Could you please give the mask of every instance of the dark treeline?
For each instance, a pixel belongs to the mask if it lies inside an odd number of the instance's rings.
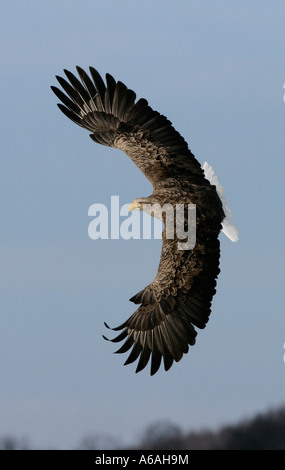
[[[127,447],[122,445],[112,437],[97,434],[84,437],[76,448],[84,450],[101,450],[124,449],[157,450],[285,450],[285,406],[260,414],[250,419],[244,420],[234,425],[226,425],[215,431],[210,430],[182,432],[179,426],[166,422],[161,422],[155,423],[147,427],[143,432],[137,443]],[[9,450],[32,449],[27,439],[18,439],[11,436],[5,436],[0,439],[0,450]]]
[[[276,410],[256,415],[253,419],[244,420],[238,424],[223,426],[219,430],[215,431],[206,430],[198,432],[189,431],[185,433],[181,432],[180,428],[174,425],[164,423],[160,423],[149,426],[144,433],[142,439],[137,448],[157,450],[163,449],[168,450],[285,450],[285,406]]]

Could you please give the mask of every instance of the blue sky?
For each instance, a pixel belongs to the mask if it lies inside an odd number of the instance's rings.
[[[190,0],[157,0],[51,1],[11,0],[2,4],[0,33],[1,63],[1,143],[0,206],[1,215],[0,350],[0,435],[27,436],[34,448],[72,448],[88,433],[108,434],[124,442],[135,440],[147,425],[162,419],[178,424],[183,429],[215,428],[221,424],[239,420],[283,403],[285,383],[284,343],[285,339],[284,314],[284,127],[285,121],[284,2],[203,0],[199,2]],[[133,366],[123,367],[124,358],[113,354],[113,345],[104,341],[104,321],[115,326],[127,318],[134,310],[129,298],[150,282],[155,275],[160,255],[160,240],[91,240],[88,236],[88,209],[92,203],[109,204],[111,195],[119,195],[122,205],[151,192],[151,185],[123,152],[96,145],[84,131],[64,117],[56,107],[57,100],[50,89],[64,68],[74,71],[77,64],[86,69],[91,64],[103,74],[111,73],[171,120],[200,162],[208,161],[219,176],[240,234],[240,242],[233,244],[221,234],[221,271],[209,325],[198,334],[196,347],[167,373],[162,370],[152,378],[147,370],[135,375]]]

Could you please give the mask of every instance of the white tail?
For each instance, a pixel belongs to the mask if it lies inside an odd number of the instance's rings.
[[[227,205],[226,199],[224,195],[224,189],[219,182],[218,178],[215,174],[212,167],[206,161],[203,166],[204,173],[206,178],[208,179],[211,184],[215,185],[219,196],[222,202],[224,211],[225,213],[225,217],[222,223],[222,230],[229,239],[234,242],[238,242],[238,232],[235,226],[232,222],[232,214],[230,209]]]

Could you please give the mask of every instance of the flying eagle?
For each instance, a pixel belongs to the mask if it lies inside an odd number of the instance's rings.
[[[175,129],[167,118],[151,108],[145,98],[136,100],[136,94],[121,82],[114,79],[110,74],[106,74],[106,83],[94,68],[90,66],[90,77],[82,68],[76,67],[80,80],[71,72],[64,70],[67,79],[56,77],[66,94],[56,87],[50,87],[63,104],[58,104],[61,111],[75,123],[91,132],[90,137],[97,143],[119,149],[126,153],[143,173],[153,186],[153,193],[149,197],[135,199],[130,209],[146,210],[149,206],[157,203],[161,206],[183,204],[196,204],[196,245],[191,249],[179,250],[177,233],[173,238],[166,237],[165,226],[162,235],[162,250],[158,269],[155,279],[131,299],[138,307],[131,317],[118,327],[111,329],[121,333],[111,341],[115,343],[126,340],[116,353],[124,353],[131,350],[125,364],[138,361],[136,372],[141,371],[151,359],[150,375],[157,373],[163,359],[165,371],[169,369],[174,361],[178,361],[189,351],[189,345],[194,345],[197,333],[195,327],[203,329],[208,321],[219,271],[220,245],[218,238],[220,231],[224,230],[233,241],[237,241],[237,232],[231,221],[231,215],[225,204],[223,190],[211,168],[206,162],[203,169],[189,149],[185,140]],[[165,222],[164,214],[161,219]]]

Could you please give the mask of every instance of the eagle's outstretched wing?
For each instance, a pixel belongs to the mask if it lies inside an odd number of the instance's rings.
[[[224,215],[221,202],[214,187],[206,179],[199,163],[190,151],[186,142],[174,128],[167,118],[152,110],[145,99],[136,100],[136,94],[120,82],[116,82],[111,75],[106,74],[106,85],[95,68],[90,67],[91,79],[82,68],[76,67],[81,81],[70,72],[64,71],[69,81],[56,77],[67,95],[57,88],[51,87],[62,103],[57,106],[73,121],[92,132],[91,137],[95,142],[120,149],[128,155],[145,175],[154,187],[170,203],[173,194],[181,194],[183,202],[197,204],[197,225],[196,246],[191,250],[179,250],[177,238],[167,239],[164,231],[161,258],[155,280],[130,300],[140,305],[134,314],[125,322],[113,330],[122,332],[111,341],[116,342],[126,340],[118,352],[131,351],[126,364],[138,360],[137,372],[142,370],[151,358],[151,375],[157,371],[163,358],[165,370],[169,370],[174,360],[179,361],[184,353],[188,353],[188,346],[195,343],[196,332],[194,327],[204,328],[209,318],[212,299],[215,292],[216,279],[219,272],[219,261],[220,251],[218,237]],[[165,181],[172,181],[168,192]]]
[[[159,180],[164,178],[182,175],[188,175],[193,182],[205,181],[204,173],[199,163],[189,149],[185,140],[174,128],[169,120],[164,116],[150,108],[147,101],[143,98],[136,101],[136,94],[121,82],[117,82],[110,74],[106,74],[106,85],[97,71],[93,67],[89,67],[93,81],[81,67],[77,68],[81,83],[75,75],[68,71],[64,71],[69,81],[61,77],[56,77],[66,94],[56,87],[51,87],[54,92],[63,104],[58,105],[62,112],[78,125],[92,132],[90,136],[95,142],[120,149],[128,155],[153,185]]]
[[[141,371],[151,360],[151,375],[155,374],[160,366],[163,357],[165,371],[172,366],[174,360],[178,362],[189,349],[188,345],[194,345],[197,333],[194,327],[204,328],[209,319],[212,299],[215,293],[216,279],[219,272],[219,240],[215,235],[207,239],[207,245],[205,254],[205,244],[201,242],[196,244],[193,250],[173,253],[177,245],[177,240],[168,240],[164,238],[160,262],[157,275],[154,281],[130,300],[140,305],[131,317],[113,331],[123,331],[111,341],[116,343],[122,340],[126,340],[117,353],[124,353],[131,349],[125,365],[138,360],[136,372]],[[172,252],[171,259],[169,253]]]

